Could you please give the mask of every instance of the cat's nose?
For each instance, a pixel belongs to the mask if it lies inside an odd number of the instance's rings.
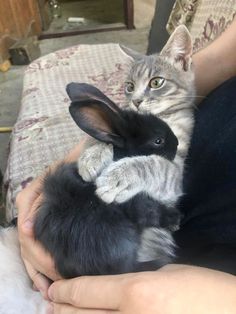
[[[138,109],[141,103],[142,103],[142,99],[133,99],[132,101],[134,105],[135,105]]]

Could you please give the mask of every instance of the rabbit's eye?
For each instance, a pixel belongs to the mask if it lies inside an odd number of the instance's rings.
[[[134,83],[130,82],[126,82],[125,85],[125,91],[128,93],[132,93],[134,90]]]
[[[157,146],[162,145],[163,145],[165,141],[164,140],[163,138],[157,138],[154,143],[156,144],[154,145],[159,145]]]
[[[164,84],[165,80],[164,78],[160,77],[156,77],[152,79],[151,79],[149,83],[149,87],[153,89],[157,89],[159,88]]]

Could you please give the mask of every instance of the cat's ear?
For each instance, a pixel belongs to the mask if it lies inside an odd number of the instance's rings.
[[[188,71],[190,67],[191,63],[192,49],[192,41],[191,36],[188,30],[185,25],[179,25],[171,35],[169,39],[164,47],[161,52],[160,55],[166,56],[173,60],[175,62],[180,62],[184,71]]]
[[[98,140],[106,143],[110,143],[115,146],[122,147],[124,143],[123,137],[119,135],[119,126],[122,127],[124,123],[120,113],[120,109],[114,104],[110,106],[103,102],[99,100],[95,99],[84,99],[84,100],[72,102],[69,108],[70,113],[72,117],[78,126],[89,135]]]
[[[127,55],[133,60],[139,60],[143,58],[143,55],[142,54],[131,49],[127,47],[120,44],[119,45],[120,47],[123,52]]]

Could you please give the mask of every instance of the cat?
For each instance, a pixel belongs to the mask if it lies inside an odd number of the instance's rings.
[[[120,161],[112,162],[113,158],[112,146],[96,143],[86,149],[78,160],[78,168],[80,175],[87,181],[96,180],[97,189],[96,193],[102,200],[108,203],[115,202],[121,203],[128,200],[142,190],[164,204],[175,206],[182,194],[182,183],[185,159],[187,154],[194,122],[193,115],[195,91],[194,82],[194,73],[192,63],[192,41],[189,32],[185,26],[181,24],[172,34],[160,53],[148,56],[142,55],[122,46],[122,50],[132,59],[132,65],[125,86],[125,91],[128,101],[128,107],[136,111],[153,113],[166,122],[177,137],[179,142],[176,158],[171,162],[155,155],[124,158]]]

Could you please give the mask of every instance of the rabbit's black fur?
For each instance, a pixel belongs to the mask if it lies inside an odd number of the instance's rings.
[[[95,193],[96,187],[94,183],[84,181],[79,175],[76,163],[61,164],[56,171],[46,176],[43,189],[44,200],[38,211],[35,223],[35,236],[51,254],[55,261],[56,268],[63,277],[69,278],[81,275],[114,274],[157,268],[173,260],[173,255],[163,247],[157,260],[144,263],[138,262],[138,254],[141,244],[142,233],[147,227],[168,228],[175,224],[179,217],[178,211],[174,208],[168,208],[157,201],[142,193],[138,194],[129,201],[122,204],[107,204],[97,197]],[[80,127],[90,135],[104,142],[114,144],[114,160],[128,156],[157,154],[172,160],[175,155],[178,142],[175,136],[166,123],[151,115],[143,115],[130,111],[122,111],[96,88],[86,84],[79,84],[71,83],[67,88],[68,93],[72,100],[70,111],[73,118]]]

